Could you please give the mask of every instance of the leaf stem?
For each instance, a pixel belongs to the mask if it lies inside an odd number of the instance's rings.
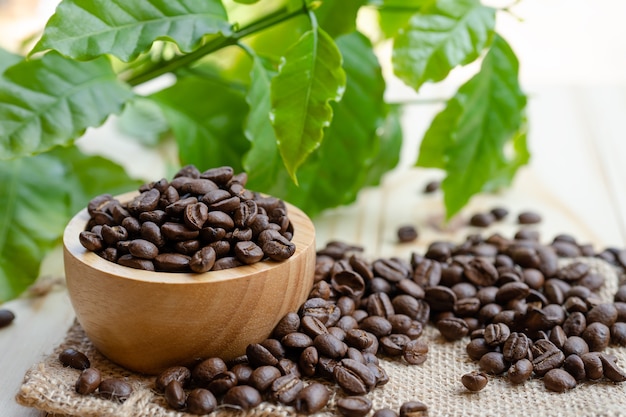
[[[175,71],[177,69],[186,66],[207,55],[225,47],[237,44],[243,38],[283,22],[304,13],[309,13],[305,3],[302,7],[286,13],[282,12],[271,14],[236,31],[230,36],[217,38],[207,43],[190,53],[183,55],[179,55],[167,61],[160,61],[146,69],[138,73],[130,75],[126,81],[130,86],[136,86],[156,78],[164,74]]]

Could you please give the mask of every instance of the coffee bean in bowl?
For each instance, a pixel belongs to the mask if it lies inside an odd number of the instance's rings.
[[[276,198],[257,195],[245,189],[241,174],[225,182],[229,170],[221,168],[200,172],[187,166],[170,181],[162,180],[147,184],[136,193],[96,198],[69,222],[64,233],[64,264],[69,295],[78,320],[95,347],[112,361],[138,373],[155,374],[171,366],[188,365],[197,357],[220,357],[228,360],[244,354],[247,345],[265,339],[279,320],[290,311],[296,311],[305,300],[313,284],[315,264],[315,231],[312,222],[300,209],[285,202],[271,209],[258,209]],[[202,201],[208,209],[207,220],[215,222],[197,230],[206,211],[199,206],[189,207]],[[237,206],[224,195],[206,197],[217,190],[225,191],[240,198]],[[258,261],[258,250],[246,240],[250,234],[249,229],[257,247],[264,248],[262,260]],[[256,222],[249,220],[256,197]],[[85,240],[91,242],[97,253],[84,245]],[[197,247],[196,239],[202,244],[211,241],[208,246]]]

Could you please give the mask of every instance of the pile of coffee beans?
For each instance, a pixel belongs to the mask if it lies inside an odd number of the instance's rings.
[[[259,194],[245,188],[248,176],[244,173],[234,174],[232,167],[220,167],[201,172],[194,166],[188,165],[178,171],[170,182],[164,179],[146,184],[139,188],[140,193],[130,202],[120,202],[108,194],[98,196],[90,201],[87,208],[90,216],[86,229],[79,234],[80,242],[87,249],[110,261],[134,268],[152,271],[179,272],[204,272],[229,268],[258,262],[264,260],[283,261],[294,255],[293,226],[288,217],[285,203],[280,199]]]
[[[0,328],[6,327],[8,326],[14,321],[15,317],[14,313],[11,310],[7,309],[0,309]]]
[[[83,353],[71,348],[62,351],[59,355],[59,359],[63,366],[73,368],[81,371],[75,383],[75,391],[82,395],[87,395],[97,393],[102,398],[119,402],[124,402],[132,393],[132,388],[130,384],[124,380],[119,378],[107,378],[103,379],[99,370],[91,367],[88,357]]]

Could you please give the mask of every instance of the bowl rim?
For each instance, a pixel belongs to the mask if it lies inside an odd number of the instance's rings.
[[[63,244],[65,253],[91,268],[107,274],[131,280],[150,283],[185,284],[199,284],[244,278],[280,267],[287,263],[295,261],[310,245],[315,245],[315,235],[314,226],[310,218],[299,208],[285,201],[289,218],[293,225],[294,231],[292,241],[296,246],[294,254],[286,260],[281,262],[266,260],[255,263],[222,270],[201,273],[183,272],[148,271],[125,266],[107,260],[83,247],[79,240],[79,233],[83,231],[90,217],[86,207],[73,216],[64,229]],[[127,192],[113,197],[119,201],[125,202],[138,195],[138,191]]]

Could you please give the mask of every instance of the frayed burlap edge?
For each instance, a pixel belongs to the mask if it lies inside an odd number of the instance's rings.
[[[443,340],[436,329],[428,325],[423,336],[429,343],[430,349],[427,362],[414,367],[399,360],[387,358],[381,359],[381,366],[389,373],[390,382],[368,394],[376,409],[387,407],[397,410],[404,401],[419,400],[429,405],[429,416],[461,416],[466,417],[503,416],[512,417],[529,415],[547,417],[570,416],[626,416],[626,384],[615,384],[607,381],[585,382],[570,391],[558,394],[546,390],[541,380],[534,379],[520,385],[511,385],[504,377],[491,377],[486,388],[478,393],[469,393],[460,382],[461,375],[478,368],[476,363],[470,360],[465,353],[466,340],[452,343]],[[186,413],[167,409],[163,396],[154,390],[154,378],[135,374],[110,362],[94,348],[77,322],[69,330],[63,343],[42,361],[28,370],[16,398],[19,404],[57,415],[89,417],[192,417]],[[58,360],[59,352],[70,347],[82,351],[90,358],[92,366],[99,369],[105,377],[124,378],[133,386],[133,395],[123,403],[118,403],[93,395],[83,396],[76,393],[73,387],[80,371],[63,367]],[[297,415],[293,407],[265,403],[247,412],[224,408],[217,409],[211,416],[218,417],[235,416],[239,417],[292,416]],[[606,282],[598,295],[609,302],[618,285],[617,271],[605,262],[594,258],[585,258],[595,271],[606,277]],[[329,385],[333,394],[327,407],[316,416],[337,416],[335,401],[343,395]],[[621,367],[626,367],[626,348],[609,347],[606,351],[616,356]]]

